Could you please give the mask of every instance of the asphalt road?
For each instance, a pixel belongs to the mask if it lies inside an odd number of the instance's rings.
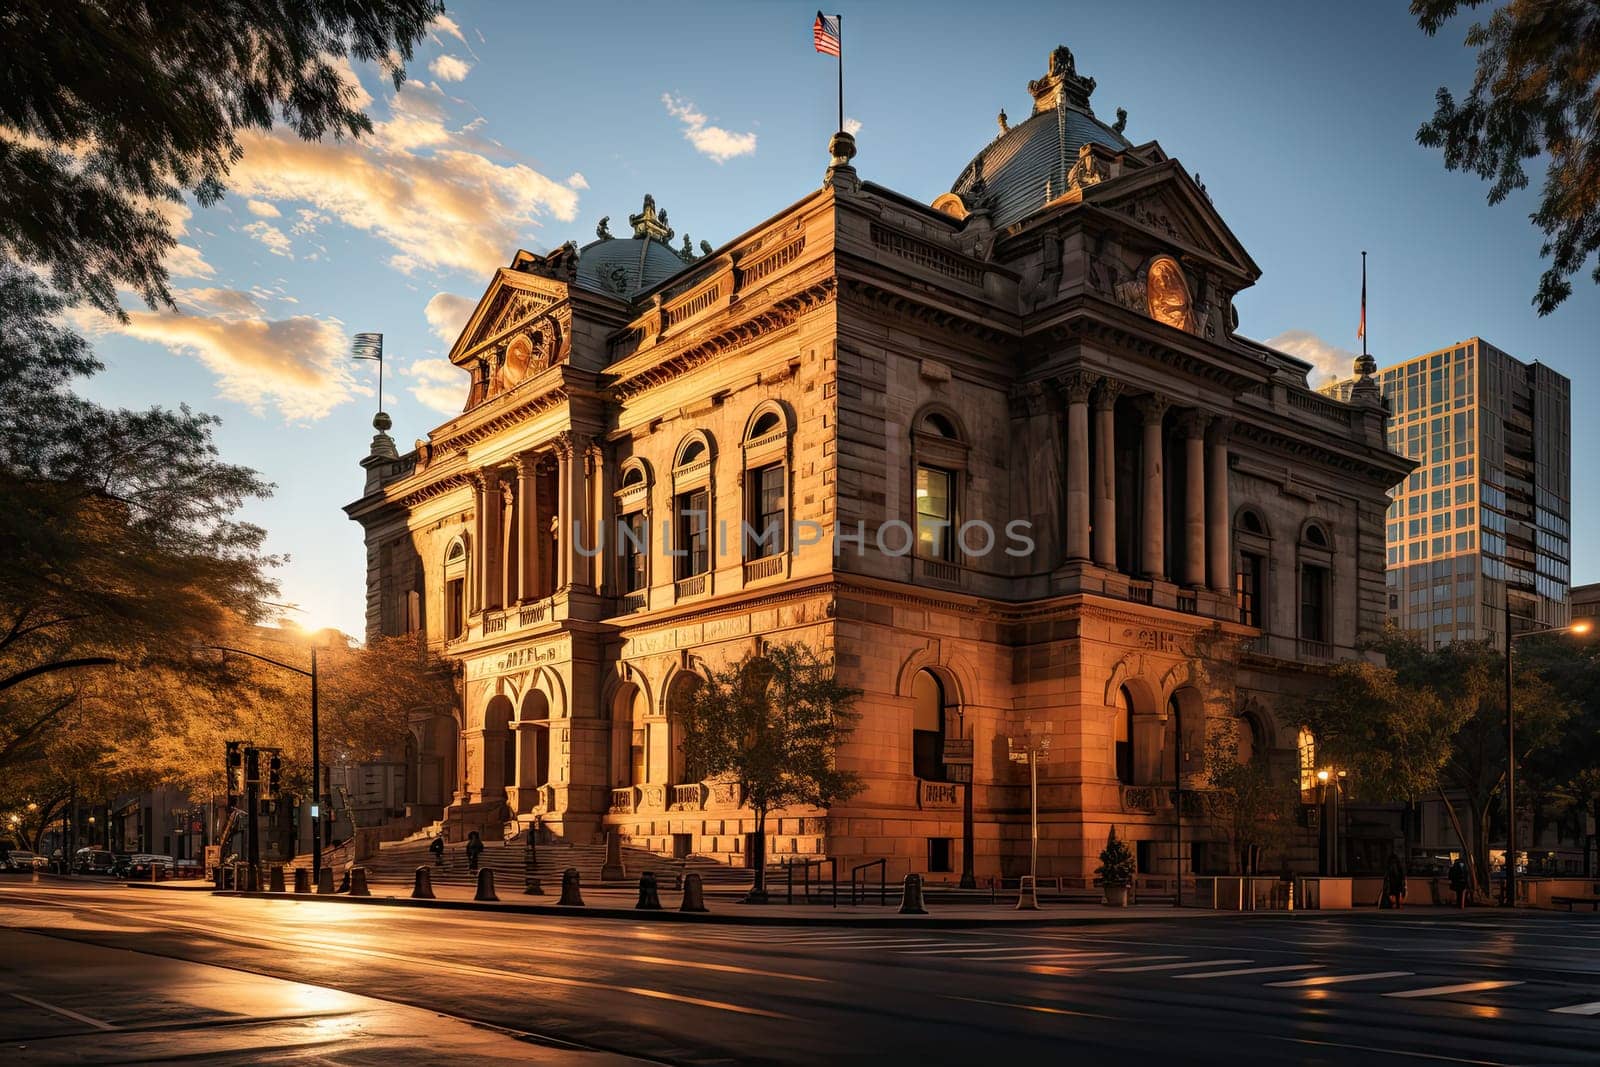
[[[1437,1062],[1500,1064],[1600,1063],[1600,920],[1582,914],[1415,911],[1207,917],[1054,928],[946,930],[718,926],[415,910],[320,901],[239,899],[108,885],[0,881],[0,1047],[7,1062],[123,1061],[192,1055],[207,1062],[443,1062],[466,1059],[601,1064],[620,1056],[665,1063],[1057,1063],[1138,1063],[1157,1055],[1174,1064]],[[148,1045],[151,1028],[164,1028],[161,1046]]]

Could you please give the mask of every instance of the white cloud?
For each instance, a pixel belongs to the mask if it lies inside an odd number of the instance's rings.
[[[442,81],[453,82],[459,82],[464,80],[472,68],[472,64],[455,56],[447,54],[442,54],[431,61],[428,67],[429,71]]]
[[[250,294],[229,289],[180,290],[179,304],[208,314],[131,311],[129,324],[111,327],[132,338],[149,341],[194,357],[217,376],[220,395],[260,413],[273,406],[289,421],[310,421],[325,417],[333,408],[362,392],[350,374],[345,330],[335,321],[307,316],[270,320],[259,315],[259,306]]]
[[[446,345],[453,345],[458,338],[469,317],[478,304],[475,300],[449,292],[438,292],[425,305],[424,313],[431,329]]]
[[[258,200],[249,200],[246,205],[249,212],[254,215],[263,218],[273,218],[280,217],[281,213],[277,207],[270,203]]]
[[[168,253],[163,263],[171,276],[207,279],[215,276],[215,269],[207,262],[199,249],[193,245],[178,243]],[[192,216],[192,210],[184,203],[179,201],[161,200],[153,206],[165,217],[170,233],[177,239],[188,235],[188,221]]]
[[[416,380],[407,389],[421,404],[441,413],[451,415],[459,413],[463,408],[469,383],[467,374],[443,358],[417,359],[400,370],[402,375]]]
[[[463,44],[468,44],[457,22],[442,13],[435,17],[428,27],[435,40],[440,40],[441,34],[453,37]]]
[[[590,186],[582,172],[574,172],[566,181],[567,185],[572,188],[582,190],[587,190]]]
[[[273,254],[293,259],[292,246],[289,236],[277,227],[265,221],[260,221],[243,226],[244,232],[267,247]]]
[[[852,117],[847,117],[844,121],[844,131],[854,136],[861,130],[862,124],[860,120]]]
[[[363,110],[372,103],[373,97],[363,86],[347,55],[339,54],[328,58],[329,64],[334,68],[341,80],[349,90],[347,102],[350,106]]]
[[[1354,373],[1353,364],[1357,353],[1336,346],[1305,330],[1288,330],[1268,340],[1266,344],[1312,364],[1313,368],[1308,377],[1311,388],[1317,388],[1339,378],[1348,377]]]
[[[683,123],[685,138],[702,154],[720,164],[729,159],[754,153],[758,138],[754,132],[738,133],[710,124],[707,116],[697,110],[692,102],[675,97],[670,93],[663,93],[661,99],[669,114]]]
[[[451,126],[444,94],[410,81],[391,101],[389,120],[376,124],[374,137],[360,141],[303,141],[287,130],[242,133],[243,157],[231,173],[230,184],[242,195],[275,202],[302,201],[333,220],[373,235],[396,250],[388,264],[404,272],[425,268],[459,270],[480,275],[507,261],[513,248],[528,244],[528,231],[538,226],[545,215],[569,222],[577,215],[578,190],[523,163],[497,161],[473,133]]]

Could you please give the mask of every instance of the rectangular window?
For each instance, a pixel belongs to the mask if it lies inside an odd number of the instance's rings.
[[[928,873],[949,873],[953,871],[952,860],[952,838],[928,838]]]
[[[925,559],[953,561],[954,533],[952,526],[954,517],[953,496],[954,475],[950,472],[927,466],[918,466],[916,486],[917,510],[917,555]]]
[[[414,589],[406,592],[404,633],[413,634],[419,631],[422,625],[421,593]]]
[[[446,581],[445,594],[445,614],[446,628],[445,635],[447,639],[453,639],[462,635],[465,629],[465,578],[454,578]]]
[[[1235,585],[1236,604],[1239,612],[1239,620],[1241,624],[1261,628],[1262,585],[1264,568],[1261,557],[1251,553],[1240,553]]]
[[[677,549],[681,554],[678,558],[678,579],[685,578],[706,573],[709,569],[710,534],[709,515],[709,493],[704,488],[679,494],[677,501]]]
[[[624,516],[622,535],[623,542],[622,583],[625,592],[636,592],[646,588],[648,580],[647,570],[648,558],[648,526],[644,513],[640,511]]]
[[[1306,641],[1328,642],[1327,608],[1328,572],[1323,566],[1303,565],[1301,571],[1301,599],[1300,637]]]
[[[786,512],[785,474],[783,465],[779,463],[748,471],[747,486],[749,514],[747,520],[751,532],[748,536],[746,558],[751,560],[780,555],[785,549],[784,531]]]

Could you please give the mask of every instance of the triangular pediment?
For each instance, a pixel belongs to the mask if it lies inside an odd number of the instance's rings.
[[[1176,160],[1169,159],[1150,167],[1128,172],[1114,179],[1083,189],[1083,203],[1120,215],[1135,230],[1183,257],[1203,260],[1211,267],[1236,275],[1240,283],[1248,285],[1260,277],[1260,269],[1218,213],[1204,191]]]
[[[482,351],[521,325],[541,315],[568,298],[568,286],[564,283],[501,267],[492,280],[450,351],[449,360],[464,367],[479,358]]]

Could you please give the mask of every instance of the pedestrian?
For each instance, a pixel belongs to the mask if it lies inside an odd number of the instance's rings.
[[[1448,877],[1451,888],[1455,896],[1457,909],[1464,909],[1466,901],[1469,878],[1467,866],[1464,861],[1464,857],[1458,856],[1452,863],[1448,872]]]
[[[1388,905],[1396,909],[1401,907],[1406,894],[1406,878],[1403,866],[1397,855],[1391,854],[1388,860],[1384,882],[1384,893]]]
[[[437,867],[443,867],[443,861],[445,850],[445,842],[442,832],[434,837],[428,849],[433,855]]]
[[[475,830],[470,832],[465,847],[469,863],[469,869],[474,872],[478,871],[479,858],[484,848],[480,833]]]

